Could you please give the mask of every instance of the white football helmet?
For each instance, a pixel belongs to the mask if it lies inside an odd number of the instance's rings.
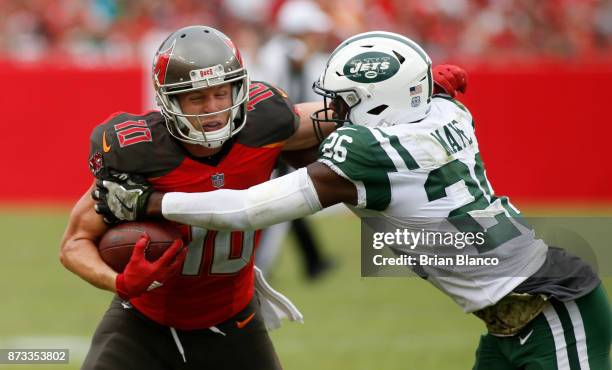
[[[324,97],[325,108],[314,113],[312,118],[315,123],[322,121],[332,121],[339,125],[349,123],[373,127],[390,124],[415,122],[424,119],[429,112],[433,87],[433,83],[430,58],[418,44],[402,35],[381,31],[374,31],[356,35],[341,43],[330,56],[325,71],[313,85],[313,90]],[[327,98],[332,100],[329,107]]]

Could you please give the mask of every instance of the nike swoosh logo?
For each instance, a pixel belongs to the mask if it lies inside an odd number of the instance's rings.
[[[102,144],[103,150],[106,154],[107,153],[111,150],[111,146],[107,144],[106,136],[106,132],[103,133]]]
[[[115,198],[122,206],[124,208],[128,211],[131,212],[133,212],[134,208],[133,207],[129,207],[116,195],[115,194]]]
[[[255,312],[254,312],[245,319],[241,321],[236,321],[236,326],[240,329],[244,328],[254,317],[255,316]]]
[[[532,334],[533,332],[533,328],[526,336],[522,338],[519,335],[519,342],[521,346],[524,345],[529,338]]]

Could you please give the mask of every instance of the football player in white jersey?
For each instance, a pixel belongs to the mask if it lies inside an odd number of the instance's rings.
[[[461,268],[454,266],[419,266],[419,274],[450,297],[468,313],[473,313],[485,322],[489,332],[481,338],[474,369],[610,369],[610,306],[599,278],[582,260],[537,239],[507,198],[496,196],[487,178],[479,151],[471,114],[462,104],[446,95],[434,95],[431,62],[424,50],[410,39],[397,34],[375,31],[354,36],[341,43],[331,55],[326,68],[312,89],[324,97],[326,108],[313,116],[313,121],[332,121],[342,126],[321,142],[317,161],[293,173],[244,190],[221,190],[205,193],[158,193],[146,186],[105,181],[97,190],[98,208],[124,220],[163,216],[169,220],[217,230],[258,229],[280,222],[303,217],[340,202],[345,203],[360,217],[375,217],[400,228],[415,230],[428,221],[438,224],[443,220],[456,232],[483,231],[484,248],[474,249],[478,255],[494,255],[499,261],[498,265]],[[395,252],[410,254],[410,249]]]

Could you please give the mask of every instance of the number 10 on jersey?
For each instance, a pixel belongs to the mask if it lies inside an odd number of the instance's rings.
[[[192,226],[188,228],[189,237],[188,252],[183,266],[182,273],[183,276],[198,276],[204,273],[211,275],[224,275],[237,273],[249,263],[253,255],[255,236],[255,231],[246,231],[242,232],[234,231],[217,231],[204,229],[199,227]],[[203,268],[207,270],[203,272]]]

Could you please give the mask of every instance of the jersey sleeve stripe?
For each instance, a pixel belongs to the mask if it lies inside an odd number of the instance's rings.
[[[491,187],[487,179],[481,157],[480,158],[480,153],[475,153],[475,162],[474,171],[476,176],[478,180],[478,184],[483,191],[488,201],[491,202],[491,195],[492,197]]]
[[[320,157],[317,161],[322,163],[326,165],[333,171],[340,176],[352,182],[356,186],[357,192],[357,208],[365,208],[367,203],[366,190],[364,183],[360,181],[352,179],[348,176],[337,166],[332,162],[328,160]]]
[[[405,147],[400,144],[398,136],[392,135],[388,135],[379,129],[375,129],[379,131],[382,136],[388,139],[390,144],[397,152],[404,162],[407,168],[411,170],[415,170],[420,167],[412,156]]]
[[[409,169],[411,170],[419,168],[418,164],[406,149],[400,145],[399,140],[396,136],[391,136],[384,133],[379,128],[370,130],[380,144],[381,147],[392,161],[397,170],[405,169]]]

